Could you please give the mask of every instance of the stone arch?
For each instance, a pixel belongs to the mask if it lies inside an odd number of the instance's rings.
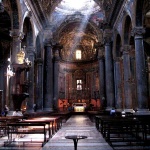
[[[79,20],[69,20],[62,23],[59,28],[54,34],[53,32],[53,36],[56,41],[58,41],[61,35],[60,36],[61,33],[67,25],[71,23],[75,23],[79,22],[79,23],[83,21],[81,20],[77,19]],[[90,22],[87,21],[87,26],[88,24],[96,35],[97,37],[97,42],[102,42],[102,32],[94,23]]]
[[[132,28],[132,24],[130,16],[127,15],[125,19],[124,28],[124,44],[129,44],[129,41],[131,33]]]
[[[22,46],[24,46],[24,45],[28,47],[31,46],[33,46],[34,43],[33,38],[33,31],[32,26],[30,20],[29,16],[28,18],[27,16],[24,21],[23,27],[24,39],[22,41]]]
[[[121,38],[120,34],[117,34],[116,39],[116,45],[115,49],[116,51],[115,56],[117,57],[121,57],[122,53],[121,52],[121,47],[122,45]]]
[[[75,51],[79,45],[82,45],[82,62],[83,60],[85,61],[89,60],[92,58],[96,59],[95,58],[94,52],[95,53],[94,49],[94,45],[98,43],[98,42],[102,43],[102,33],[100,29],[92,23],[87,21],[83,23],[84,22],[80,19],[72,19],[74,20],[69,20],[62,23],[58,30],[53,34],[54,40],[63,45],[63,49],[61,51],[62,55],[61,56],[62,60],[73,61],[75,62],[76,60],[75,55]]]

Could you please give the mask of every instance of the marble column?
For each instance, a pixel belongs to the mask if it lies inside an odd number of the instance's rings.
[[[122,81],[122,76],[121,61],[122,61],[120,57],[118,57],[114,59],[114,74],[115,78],[114,76],[115,80],[115,101],[116,99],[115,104],[115,106],[118,111],[121,110],[122,110],[123,106],[123,99],[122,95],[123,93],[123,89],[122,84],[123,86]]]
[[[105,100],[106,102],[105,93],[105,64],[104,60],[105,62],[104,53],[104,47],[102,46],[100,46],[98,50],[98,63],[99,67],[98,65],[99,69],[99,82],[100,90],[100,94],[101,106],[102,104],[101,108],[104,109],[106,107],[106,103]]]
[[[134,111],[137,107],[137,97],[136,92],[137,94],[136,89],[136,84],[135,80],[136,76],[135,78],[136,75],[135,70],[135,49],[133,45],[130,45],[130,64],[131,78],[131,83],[130,81],[131,88],[132,94],[131,92],[132,96],[132,101]]]
[[[21,48],[21,42],[24,37],[24,33],[17,29],[14,29],[10,31],[10,36],[12,37],[12,41],[11,56],[11,63],[14,64],[18,64],[17,55],[18,51],[19,52]],[[9,89],[10,89],[8,94],[9,96],[10,97],[6,97],[6,103],[7,103],[9,108],[11,109],[9,110],[14,110],[14,108],[11,94],[17,93],[16,92],[17,87],[16,81],[17,83],[17,76],[13,76],[15,77],[11,77],[9,84],[11,85],[9,85]]]
[[[54,97],[53,101],[54,99],[53,104],[54,109],[58,109],[58,100],[59,90],[58,92],[59,88],[58,90],[59,86],[59,67],[60,55],[60,51],[62,47],[61,45],[57,44],[53,47],[54,57]]]
[[[53,58],[52,49],[52,45],[48,42],[49,43],[45,43],[45,59],[44,74],[44,94],[43,109],[46,111],[52,111],[53,109],[53,89],[54,91],[53,82],[54,82],[53,79]]]
[[[113,107],[115,107],[114,91],[114,75],[113,66],[114,68],[113,64],[112,51],[112,40],[111,42],[112,32],[108,29],[109,30],[105,29],[104,33],[104,37],[105,51],[105,79],[106,83],[105,81],[106,89],[106,96],[107,106],[107,110],[109,110]]]
[[[123,61],[124,77],[124,104],[123,108],[127,111],[132,111],[133,107],[132,102],[132,98],[131,83],[131,77],[130,66],[131,68],[130,63],[130,55],[129,50],[130,52],[130,46],[128,45],[124,45],[122,49],[123,49]]]
[[[122,74],[121,65],[121,61],[122,61],[120,57],[116,57],[114,60],[114,74],[115,78],[114,76],[115,80],[115,97],[116,101],[115,102],[115,106],[117,110],[122,110],[123,106],[123,96],[122,98],[123,94],[123,89],[122,85],[123,87],[122,78]]]
[[[29,70],[29,88],[28,93],[29,91],[29,97],[27,103],[27,111],[29,112],[33,112],[34,111],[33,108],[33,104],[35,103],[34,88],[35,88],[34,85],[35,80],[34,77],[34,67],[35,53],[34,52],[35,50],[33,46],[28,47],[26,49],[27,55],[29,60],[31,61],[32,65]]]
[[[36,83],[37,81],[36,86],[37,84],[36,91],[36,101],[35,99],[37,106],[37,111],[42,111],[43,109],[43,60],[41,58],[37,58],[39,59],[36,59],[37,67],[37,72]]]
[[[134,36],[135,44],[135,51],[136,67],[136,74],[137,90],[137,106],[138,104],[137,108],[138,112],[143,112],[144,110],[144,112],[148,110],[148,85],[147,87],[148,81],[146,69],[145,58],[144,50],[143,39],[143,34],[145,33],[145,29],[142,27],[136,27],[134,28],[133,28],[132,32]]]

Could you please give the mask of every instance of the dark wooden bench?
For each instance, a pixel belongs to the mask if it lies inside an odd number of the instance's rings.
[[[138,139],[138,131],[140,122],[139,121],[132,118],[115,117],[107,116],[96,116],[95,121],[96,119],[96,127],[102,134],[105,139],[109,142],[114,142],[116,139],[116,142],[119,142],[132,140],[137,141]]]
[[[40,121],[46,121],[47,123],[48,124],[49,124],[51,128],[50,127],[51,131],[51,137],[53,135],[61,128],[62,124],[62,117],[60,116],[52,116],[48,117],[39,117],[31,118],[24,121],[33,121],[31,122]]]
[[[8,137],[8,141],[4,142],[4,146],[5,146],[12,143],[14,140],[12,136],[14,134],[18,134],[16,135],[21,134],[43,134],[43,139],[42,146],[47,142],[46,133],[46,127],[47,123],[41,122],[18,122],[16,123],[8,123],[7,126],[8,127],[7,131]],[[41,127],[40,129],[36,127]]]
[[[7,134],[7,124],[10,123],[16,122],[24,119],[24,117],[22,116],[7,116],[5,117],[0,117],[0,136],[6,136]]]

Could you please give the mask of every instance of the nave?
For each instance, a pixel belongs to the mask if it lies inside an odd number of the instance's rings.
[[[87,139],[79,140],[78,143],[78,150],[112,150],[112,149],[99,132],[96,130],[95,125],[93,122],[91,122],[87,115],[72,115],[62,127],[52,138],[48,143],[46,143],[42,150],[74,150],[73,140],[67,139],[65,139],[65,136],[72,135],[76,135],[80,136],[83,135],[88,137]]]

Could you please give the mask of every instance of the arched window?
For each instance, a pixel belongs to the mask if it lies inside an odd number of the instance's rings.
[[[82,80],[80,79],[78,80],[77,81],[77,90],[82,90]]]
[[[76,58],[77,60],[81,60],[81,50],[76,50]]]

